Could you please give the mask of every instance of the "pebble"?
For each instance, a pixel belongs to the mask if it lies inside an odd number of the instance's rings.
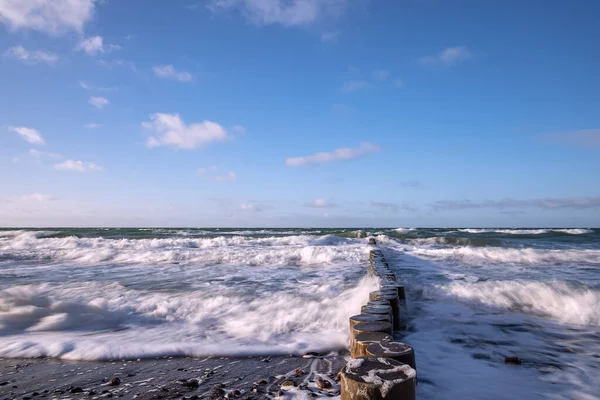
[[[268,383],[267,380],[263,379],[259,380],[257,383],[260,385],[264,385]]]
[[[223,396],[225,392],[224,391],[223,389],[215,387],[211,390],[211,394],[215,396]]]
[[[117,386],[121,384],[121,382],[120,378],[116,377],[113,377],[109,382],[110,385],[113,386]]]
[[[242,393],[239,390],[235,389],[231,391],[231,394],[235,396],[238,396]]]
[[[35,392],[34,393],[33,391],[32,396],[38,396],[39,394],[37,391]]]
[[[185,379],[178,380],[179,383],[188,388],[194,390],[198,388],[199,386],[199,382],[197,379],[193,379],[185,380],[187,379]]]
[[[303,375],[306,373],[303,370],[297,369],[294,372],[294,374],[297,376]]]
[[[510,364],[514,364],[519,365],[522,363],[519,357],[513,356],[515,357],[505,357],[505,363]]]
[[[291,388],[296,386],[295,382],[289,379],[282,382],[281,386],[282,390],[284,388],[292,389]]]
[[[332,387],[332,386],[331,382],[328,381],[321,378],[318,378],[316,382],[317,387],[318,387],[321,389],[328,389]]]
[[[94,390],[90,390],[88,393],[89,396],[93,396],[97,394]]]
[[[5,382],[0,382],[0,386],[4,386],[9,384],[9,382],[7,381],[3,381]]]

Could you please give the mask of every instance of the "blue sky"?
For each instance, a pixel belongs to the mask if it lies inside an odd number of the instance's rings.
[[[26,1],[0,0],[0,225],[5,226],[459,226],[600,226],[600,26],[598,1],[355,0],[46,0]]]

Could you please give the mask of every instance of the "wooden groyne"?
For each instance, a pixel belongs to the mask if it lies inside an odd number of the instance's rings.
[[[361,308],[361,314],[350,317],[349,323],[350,335],[350,354],[352,358],[341,372],[341,400],[416,400],[416,367],[414,350],[409,345],[394,341],[393,333],[401,328],[401,301],[406,299],[405,289],[389,266],[381,249],[375,248],[370,251],[369,274],[378,278],[380,285],[379,290],[370,293],[368,303]],[[369,238],[368,243],[372,246],[378,246],[374,238]]]

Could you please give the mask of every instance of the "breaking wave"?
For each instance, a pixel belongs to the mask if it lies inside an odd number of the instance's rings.
[[[488,281],[472,283],[456,281],[441,287],[445,292],[462,299],[478,301],[484,304],[509,310],[532,314],[549,318],[562,323],[600,326],[600,292],[591,288],[572,285],[558,281],[543,282],[531,281]]]

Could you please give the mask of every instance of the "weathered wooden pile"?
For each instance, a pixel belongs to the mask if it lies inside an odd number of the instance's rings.
[[[409,345],[393,341],[393,332],[401,328],[400,302],[406,299],[404,286],[398,282],[397,277],[390,268],[381,250],[373,249],[370,253],[369,274],[378,277],[380,281],[380,289],[370,293],[369,302],[361,308],[361,314],[350,317],[349,323],[350,333],[350,347],[351,359],[341,373],[341,400],[414,400],[416,396],[416,368],[414,350]],[[375,238],[369,238],[369,245],[376,245]]]

